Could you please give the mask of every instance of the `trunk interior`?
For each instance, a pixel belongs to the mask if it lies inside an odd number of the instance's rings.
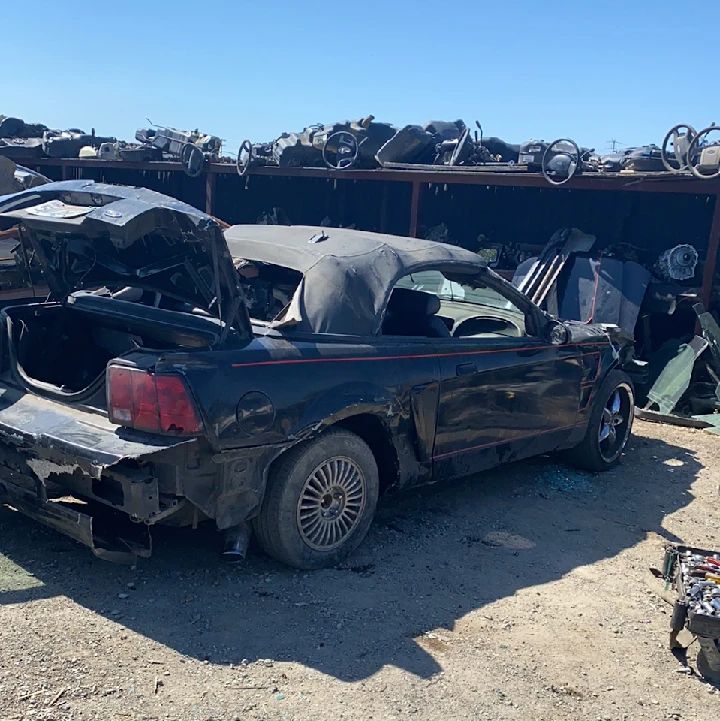
[[[104,397],[104,379],[107,363],[114,358],[143,349],[155,351],[202,349],[216,345],[222,339],[223,327],[220,322],[208,316],[159,308],[86,292],[79,292],[69,297],[66,303],[47,303],[7,307],[2,311],[3,337],[7,345],[4,364],[17,384],[31,390],[67,400],[85,401],[94,394]]]

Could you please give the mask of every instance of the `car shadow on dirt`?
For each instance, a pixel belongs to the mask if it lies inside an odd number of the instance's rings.
[[[442,669],[431,653],[434,640],[464,615],[523,589],[555,581],[575,568],[613,556],[643,540],[650,531],[674,540],[663,528],[663,518],[691,502],[690,488],[701,466],[691,451],[653,439],[635,437],[622,463],[610,473],[594,475],[575,471],[548,457],[501,468],[479,478],[392,497],[384,502],[367,540],[343,568],[310,573],[289,570],[255,551],[243,565],[228,566],[218,555],[219,537],[212,529],[155,529],[155,554],[132,569],[98,561],[86,549],[6,508],[0,509],[0,603],[13,604],[61,595],[179,653],[221,664],[268,659],[297,662],[347,682],[367,678],[385,665],[394,665],[427,679]]]

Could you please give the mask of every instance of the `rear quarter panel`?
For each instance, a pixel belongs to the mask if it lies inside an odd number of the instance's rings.
[[[432,399],[439,377],[438,361],[432,343],[426,340],[398,343],[310,340],[296,341],[286,338],[259,337],[240,350],[167,356],[165,367],[180,369],[188,380],[212,436],[211,441],[220,452],[260,445],[289,445],[312,436],[328,426],[350,416],[370,414],[380,417],[397,446],[412,438],[416,462],[432,452],[436,406]],[[262,410],[254,416],[258,423],[243,415],[248,408]]]

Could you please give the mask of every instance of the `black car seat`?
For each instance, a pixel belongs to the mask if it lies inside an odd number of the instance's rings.
[[[436,295],[405,288],[395,288],[392,292],[388,303],[386,315],[382,328],[382,334],[387,335],[418,336],[435,338],[440,337],[451,337],[451,332],[445,323],[436,315],[440,308],[440,300]]]

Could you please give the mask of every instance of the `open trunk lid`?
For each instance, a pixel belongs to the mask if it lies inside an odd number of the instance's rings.
[[[141,188],[108,185],[82,180],[52,183],[0,198],[0,230],[19,225],[25,253],[35,253],[54,299],[63,300],[73,291],[104,286],[130,286],[157,292],[208,312],[249,339],[253,334],[232,259],[218,222],[199,210],[156,192]]]

